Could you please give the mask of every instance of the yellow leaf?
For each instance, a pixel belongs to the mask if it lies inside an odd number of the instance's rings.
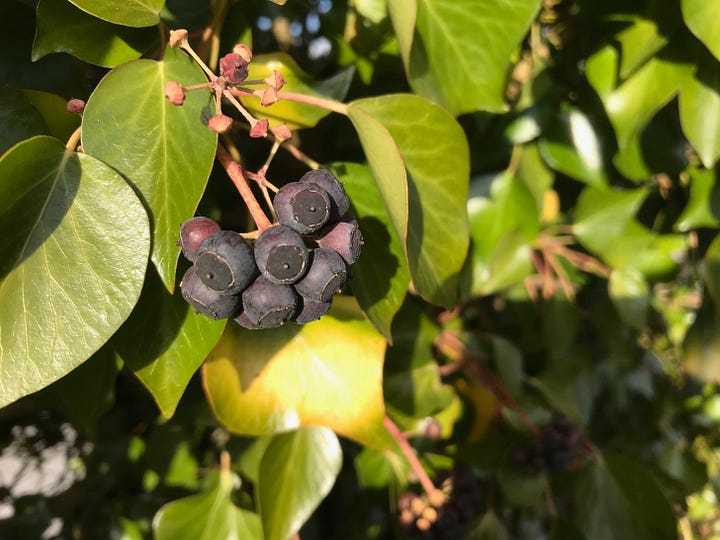
[[[354,298],[336,297],[332,310],[319,321],[304,325],[289,324],[274,330],[247,330],[234,323],[228,324],[225,333],[207,359],[203,373],[204,385],[209,402],[219,420],[232,432],[247,435],[264,435],[292,430],[302,426],[321,425],[367,446],[382,450],[393,447],[393,441],[383,425],[385,410],[382,389],[382,375],[386,341],[363,316]]]

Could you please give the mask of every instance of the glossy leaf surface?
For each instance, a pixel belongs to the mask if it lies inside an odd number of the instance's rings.
[[[390,172],[380,174],[383,164],[369,147],[376,144],[368,141],[379,128],[374,123],[371,128],[356,120],[366,114],[386,128],[396,144],[407,172],[408,202],[407,212],[408,220],[405,245],[408,266],[413,283],[419,294],[432,303],[448,307],[454,304],[457,294],[458,275],[466,255],[469,241],[466,206],[469,178],[469,160],[467,144],[460,126],[441,108],[417,96],[405,95],[389,95],[352,102],[349,109],[349,115],[359,133],[370,164],[397,231],[401,232],[401,212],[389,211],[399,203],[387,201],[390,191],[385,184],[391,183],[391,188],[401,185],[402,179],[398,177],[389,178]],[[386,146],[382,154],[389,154]]]
[[[260,463],[256,492],[266,540],[284,540],[296,533],[329,492],[333,485],[342,465],[342,451],[338,440],[333,431],[325,427],[313,426],[275,436],[267,448]]]
[[[160,21],[159,14],[166,0],[69,0],[82,10],[100,19],[117,24],[132,27],[139,27],[154,26]]]
[[[175,107],[164,98],[163,89],[166,82],[179,79],[184,85],[205,82],[202,72],[180,51],[167,47],[165,61],[140,60],[124,64],[110,72],[99,84],[88,101],[83,117],[82,144],[85,152],[109,164],[127,178],[140,192],[151,216],[153,233],[152,261],[169,291],[173,291],[179,249],[176,245],[181,223],[192,216],[204,191],[214,158],[217,135],[206,127],[205,119],[212,114],[209,94],[203,91],[189,92],[183,106]]]
[[[17,145],[0,159],[0,226],[15,233],[3,236],[0,245],[5,256],[0,266],[0,301],[5,307],[0,313],[0,403],[4,405],[45,386],[73,370],[102,346],[129,315],[139,296],[145,272],[149,247],[148,221],[144,208],[130,186],[111,168],[88,155],[68,152],[60,141],[41,135]]]

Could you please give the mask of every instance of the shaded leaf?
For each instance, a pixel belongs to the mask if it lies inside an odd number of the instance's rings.
[[[180,51],[167,47],[165,61],[137,60],[117,67],[104,77],[89,99],[83,115],[82,145],[86,153],[104,161],[121,173],[137,188],[147,205],[152,222],[153,236],[152,260],[168,290],[174,290],[177,260],[180,251],[176,244],[181,223],[192,216],[204,191],[214,158],[217,135],[206,127],[205,119],[212,114],[210,95],[202,91],[189,92],[183,106],[175,107],[163,97],[163,87],[170,80],[181,81],[185,85],[205,82],[204,76],[198,67]]]
[[[518,348],[509,341],[499,336],[492,336],[492,344],[494,351],[494,361],[497,371],[502,379],[504,385],[512,397],[517,397],[520,393],[522,389],[523,379],[523,360],[522,355]]]
[[[22,91],[0,84],[0,156],[16,143],[37,135],[49,135],[49,129],[46,122],[41,114],[31,103],[26,95]]]
[[[40,135],[20,143],[0,158],[0,227],[15,232],[0,239],[0,248],[4,254],[0,267],[0,303],[5,306],[0,315],[0,405],[4,405],[45,386],[73,370],[102,346],[129,315],[139,296],[147,263],[149,236],[147,217],[141,202],[123,179],[106,165],[88,155],[68,152],[60,141]]]
[[[69,0],[82,10],[100,19],[116,24],[133,27],[139,27],[154,26],[160,22],[159,14],[166,0]]]
[[[146,277],[146,282],[135,310],[113,339],[116,349],[124,361],[151,393],[165,417],[171,417],[190,379],[222,335],[226,320],[215,320],[196,314],[178,291],[173,295],[169,294],[157,275],[151,274]]]
[[[287,82],[280,91],[321,97],[340,101],[344,99],[354,75],[354,68],[350,67],[340,71],[331,77],[323,81],[316,81],[303,71],[287,53],[274,53],[254,56],[249,66],[248,80],[263,79],[271,75],[275,70],[279,71]],[[327,109],[287,100],[281,100],[267,107],[261,106],[259,97],[245,97],[240,100],[257,118],[268,118],[271,127],[285,122],[290,129],[313,127],[323,118],[332,112]]]
[[[67,110],[67,99],[58,95],[46,92],[35,90],[23,90],[23,94],[33,106],[42,116],[47,126],[50,135],[62,141],[66,141],[80,124],[81,120],[79,115],[71,113]]]
[[[622,321],[629,326],[638,330],[642,329],[646,324],[648,309],[650,305],[649,288],[641,272],[633,267],[616,269],[611,272],[608,283],[609,289],[609,295]]]
[[[130,28],[126,26],[118,26],[90,15],[76,7],[67,0],[40,0],[37,9],[37,28],[32,53],[32,60],[35,61],[50,53],[65,52],[87,62],[106,67],[112,67],[124,62],[138,58],[150,47],[157,36],[157,30],[153,28]]]
[[[176,500],[162,506],[153,519],[153,531],[155,540],[209,540],[234,538],[252,540],[263,540],[262,526],[259,517],[254,513],[238,508],[232,503],[231,496],[233,480],[229,469],[211,473],[206,489],[201,493]]]
[[[417,16],[413,38],[409,40],[413,9],[409,11],[409,21],[403,20],[405,3],[394,6],[392,1],[390,11],[404,59],[409,81],[415,92],[442,105],[454,115],[479,110],[501,112],[505,110],[504,95],[507,68],[512,54],[525,35],[540,6],[540,0],[507,0],[503,2],[476,2],[472,0],[417,0]]]
[[[286,540],[296,533],[329,492],[333,485],[342,465],[342,451],[336,435],[328,428],[317,426],[301,428],[296,431],[275,436],[267,448],[260,463],[259,476],[256,490],[259,508],[266,540]]]
[[[378,175],[385,159],[379,159],[377,143],[367,141],[379,126],[369,128],[360,110],[388,130],[398,148],[407,171],[407,227],[405,243],[408,266],[414,287],[422,297],[432,303],[446,307],[453,307],[457,296],[458,275],[466,256],[468,245],[468,224],[466,206],[469,177],[469,152],[466,139],[460,125],[441,108],[417,96],[407,95],[388,95],[351,102],[348,113],[359,134],[369,162],[386,204],[394,209],[397,203],[389,203],[387,194],[396,188],[401,189],[399,171],[392,172],[393,178]],[[398,233],[402,232],[402,209],[392,211],[387,208]],[[387,145],[382,153],[389,153]]]
[[[332,165],[333,171],[342,182],[352,202],[352,209],[357,219],[362,233],[367,240],[364,245],[360,259],[352,267],[352,290],[363,310],[375,327],[391,342],[391,324],[406,295],[410,278],[405,261],[402,243],[398,240],[384,206],[382,198],[371,172],[367,166],[349,163],[337,163]]]
[[[229,323],[221,340],[209,355],[203,370],[206,394],[216,416],[229,430],[239,434],[260,435],[287,431],[306,425],[322,425],[371,447],[387,448],[389,436],[383,427],[384,409],[382,390],[382,369],[386,342],[362,316],[358,307],[350,297],[336,297],[331,312],[318,321],[300,326],[289,324],[278,329],[259,331],[245,330],[233,322]]]

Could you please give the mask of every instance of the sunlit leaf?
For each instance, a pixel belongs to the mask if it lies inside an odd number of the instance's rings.
[[[289,55],[282,53],[255,55],[249,65],[249,72],[248,79],[253,80],[264,79],[272,74],[275,70],[279,71],[287,82],[280,91],[321,97],[339,101],[343,100],[348,90],[354,74],[354,68],[347,68],[322,81],[316,81],[302,70]],[[267,107],[261,106],[259,97],[245,97],[240,101],[259,118],[268,118],[271,127],[285,122],[290,129],[312,127],[331,112],[327,109],[315,106],[283,99]]]
[[[45,386],[73,370],[101,347],[129,315],[139,296],[145,272],[150,241],[146,211],[130,186],[108,166],[88,155],[68,152],[60,141],[40,135],[20,143],[0,158],[0,227],[14,234],[3,235],[0,244],[4,257],[0,263],[0,302],[4,307],[0,312],[0,406]]]
[[[622,321],[631,327],[639,330],[644,327],[647,319],[647,314],[650,302],[648,285],[641,272],[631,267],[611,271],[608,283],[610,297],[615,306]]]
[[[695,228],[706,227],[717,227],[720,223],[720,185],[717,181],[717,171],[713,169],[709,170],[690,167],[688,171],[690,181],[688,201],[682,213],[675,224],[676,229],[684,232]]]
[[[694,77],[686,77],[680,89],[679,102],[680,118],[682,125],[683,131],[697,152],[704,165],[708,168],[712,168],[720,156],[720,90],[720,65],[715,61],[702,63]]]
[[[248,435],[262,435],[292,430],[306,425],[322,425],[371,447],[386,448],[388,437],[383,424],[384,410],[382,391],[382,369],[386,342],[362,316],[357,304],[348,297],[336,297],[330,313],[318,321],[303,326],[288,324],[278,329],[258,331],[245,330],[233,322],[229,323],[222,338],[208,358],[203,370],[206,393],[217,418],[232,432]]]
[[[398,148],[407,173],[407,227],[405,242],[407,262],[414,287],[422,297],[433,303],[447,307],[453,307],[457,295],[458,275],[466,256],[468,245],[468,221],[466,207],[469,178],[469,153],[465,137],[459,124],[441,108],[417,96],[400,94],[359,100],[351,103],[347,111],[357,130],[390,216],[401,238],[402,228],[402,209],[396,201],[389,201],[388,194],[402,190],[402,180],[398,172],[382,171],[389,147],[379,148],[377,142],[369,140],[380,128],[370,121],[378,122],[387,129]]]
[[[162,506],[153,519],[154,539],[159,540],[201,540],[228,539],[232,538],[252,540],[264,540],[260,518],[255,514],[234,505],[231,498],[233,483],[232,473],[228,470],[211,473],[206,489],[201,493],[176,500]]]
[[[720,60],[720,20],[717,16],[717,5],[711,0],[681,0],[680,4],[684,21],[696,37],[702,41],[718,60]]]
[[[268,446],[261,460],[256,491],[266,540],[286,540],[296,533],[329,492],[333,485],[342,465],[342,451],[336,435],[329,429],[318,426],[302,428],[289,433],[277,435]]]
[[[87,62],[106,67],[111,67],[140,57],[151,45],[157,37],[157,30],[153,28],[133,28],[115,25],[92,16],[74,6],[67,0],[40,0],[37,10],[37,27],[32,54],[33,62],[52,52],[65,52]]]
[[[159,14],[166,0],[69,0],[82,10],[100,19],[116,24],[133,27],[139,27],[154,26],[160,22]]]
[[[188,85],[207,81],[200,69],[180,51],[167,47],[164,61],[139,60],[127,63],[114,69],[104,77],[89,99],[83,115],[82,145],[86,153],[104,161],[125,176],[139,191],[151,214],[153,234],[152,260],[168,290],[173,291],[179,250],[177,246],[180,224],[192,216],[204,191],[214,158],[216,145],[216,134],[206,127],[204,120],[213,114],[209,94],[203,91],[189,92],[183,106],[173,106],[162,96],[165,83],[172,80]]]

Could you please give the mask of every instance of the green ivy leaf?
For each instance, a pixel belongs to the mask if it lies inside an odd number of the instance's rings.
[[[112,67],[121,63],[138,58],[150,47],[157,36],[157,30],[153,28],[130,28],[123,26],[118,26],[96,18],[77,8],[66,0],[40,0],[37,9],[37,27],[32,52],[32,60],[36,61],[46,55],[55,52],[65,52],[87,62],[106,67]]]
[[[713,169],[709,170],[690,167],[688,171],[690,181],[688,201],[682,213],[675,224],[675,230],[686,232],[692,229],[704,227],[712,227],[717,228],[720,224],[720,185],[717,181],[717,171]]]
[[[589,185],[602,186],[607,184],[607,177],[605,169],[600,138],[596,132],[590,119],[580,110],[567,104],[554,118],[553,122],[543,130],[543,134],[539,142],[539,148],[546,162],[554,169]]]
[[[16,143],[37,135],[49,135],[49,129],[42,115],[30,102],[27,96],[21,91],[0,84],[0,156]]]
[[[388,95],[351,102],[348,113],[359,134],[369,162],[399,237],[404,238],[408,268],[415,288],[423,298],[438,305],[452,308],[457,298],[458,275],[465,259],[469,242],[466,204],[468,191],[469,157],[467,141],[461,128],[443,109],[417,96],[407,95]],[[380,172],[388,158],[378,159],[378,153],[394,155],[393,146],[378,147],[378,142],[369,140],[380,130],[378,124],[387,129],[398,148],[407,173],[407,229],[403,232],[402,209],[395,210],[397,202],[390,202],[388,196],[396,185],[402,191],[402,180],[398,170]],[[395,168],[400,164],[393,162]],[[365,115],[372,119],[372,124]]]
[[[588,540],[601,540],[619,538],[631,538],[640,540],[663,539],[675,539],[677,535],[673,509],[660,490],[655,479],[641,464],[619,455],[608,454],[593,461],[582,475],[578,483],[576,494],[577,512],[576,523]]]
[[[423,312],[420,302],[409,296],[395,320],[392,328],[393,344],[387,351],[383,382],[383,392],[387,405],[406,416],[414,418],[425,418],[448,406],[454,395],[452,388],[442,383],[433,353],[433,345],[439,330]]]
[[[418,4],[417,0],[388,0],[388,12],[390,16],[395,34],[398,41],[400,52],[406,71],[410,63],[410,57],[414,36],[417,17]]]
[[[382,368],[386,342],[363,317],[357,305],[350,297],[336,297],[332,310],[320,320],[301,326],[289,324],[277,329],[260,331],[245,330],[233,322],[227,325],[224,335],[208,357],[203,370],[205,391],[211,406],[219,420],[232,432],[247,435],[263,435],[287,431],[306,425],[322,425],[365,445],[383,449],[390,445],[383,422],[385,411],[382,393]]]
[[[629,27],[619,32],[615,37],[621,48],[621,54],[620,69],[618,74],[621,79],[627,78],[650,59],[668,43],[668,38],[664,35],[659,33],[656,21],[638,17],[630,17],[627,22],[632,23]]]
[[[492,177],[481,177],[474,179],[471,188],[473,192],[467,203],[470,220],[471,246],[465,270],[463,289],[464,296],[486,295],[522,282],[532,269],[530,258],[531,252],[530,246],[540,229],[539,211],[535,200],[524,182],[508,174],[503,173]]]
[[[506,388],[512,397],[517,397],[521,393],[523,382],[523,359],[522,354],[518,348],[512,343],[506,339],[499,336],[492,336],[492,343],[494,354],[494,364]]]
[[[633,329],[640,330],[645,327],[650,302],[648,285],[642,273],[633,267],[612,270],[608,281],[609,295],[622,321]]]
[[[268,446],[261,460],[256,492],[266,540],[286,540],[296,533],[330,491],[342,466],[342,452],[338,439],[332,430],[318,426],[304,428],[288,433],[277,435]]]
[[[231,496],[233,483],[232,473],[228,469],[211,473],[207,488],[200,494],[188,496],[166,504],[160,508],[153,521],[154,540],[207,540],[236,538],[246,540],[263,540],[262,526],[259,518],[256,514],[236,507],[232,502]]]
[[[120,25],[132,27],[144,27],[157,25],[160,21],[159,14],[166,0],[69,0],[75,5],[82,10],[100,19]]]
[[[37,90],[23,90],[23,94],[32,105],[42,116],[47,126],[50,135],[62,141],[66,141],[80,124],[80,116],[67,110],[67,99],[59,95]]]
[[[341,101],[347,93],[354,75],[354,68],[350,67],[340,71],[331,77],[323,81],[316,81],[303,71],[287,53],[274,53],[254,56],[249,66],[248,79],[252,80],[263,79],[269,76],[276,70],[280,72],[287,82],[280,92],[291,92]],[[323,108],[287,100],[282,100],[263,108],[258,97],[245,97],[240,100],[257,118],[268,118],[271,127],[285,122],[290,129],[313,127],[323,118],[330,114],[329,110]]]
[[[392,224],[384,207],[382,198],[371,172],[367,166],[349,163],[337,163],[332,165],[333,171],[342,182],[352,202],[353,211],[357,219],[362,233],[368,240],[364,245],[360,259],[352,266],[352,291],[361,307],[375,327],[391,342],[391,324],[407,293],[409,278],[402,245],[394,233]]]
[[[168,47],[164,61],[139,60],[127,63],[112,70],[99,84],[89,99],[83,115],[82,144],[85,152],[107,163],[126,177],[139,191],[147,206],[152,219],[153,239],[152,260],[168,290],[173,292],[179,249],[176,245],[181,223],[192,216],[204,191],[213,164],[217,135],[207,128],[204,120],[213,114],[209,94],[203,91],[189,92],[183,106],[175,107],[163,97],[163,88],[167,81],[175,80],[187,85],[205,82],[204,76],[198,67],[181,52]]]
[[[680,89],[679,102],[680,118],[683,131],[695,149],[704,165],[708,168],[712,168],[720,156],[720,91],[720,66],[716,60],[706,62],[702,62],[694,76],[685,78]]]
[[[0,228],[14,233],[0,238],[0,248],[4,255],[0,265],[0,302],[4,307],[0,314],[0,407],[40,389],[71,371],[87,359],[106,342],[129,315],[139,296],[145,273],[150,242],[146,211],[129,185],[108,166],[88,155],[69,152],[59,140],[40,135],[18,144],[0,158]]]
[[[713,54],[720,61],[720,20],[717,16],[717,5],[711,0],[681,0],[682,15],[685,22],[688,27],[692,32]]]
[[[156,275],[149,274],[137,305],[130,317],[118,332],[113,341],[116,349],[126,364],[152,394],[163,415],[168,418],[172,416],[183,393],[192,376],[222,335],[226,320],[217,321],[194,313],[192,309],[178,292],[171,296]]]
[[[390,11],[411,86],[416,93],[442,105],[454,115],[479,110],[501,112],[505,110],[504,93],[507,70],[511,56],[525,35],[540,6],[540,0],[506,0],[502,2],[477,2],[473,0],[416,0],[417,20],[413,20],[413,8],[405,21],[406,13],[402,8],[407,6],[407,0],[397,3],[393,0]],[[415,28],[414,35],[410,33],[413,24]]]

